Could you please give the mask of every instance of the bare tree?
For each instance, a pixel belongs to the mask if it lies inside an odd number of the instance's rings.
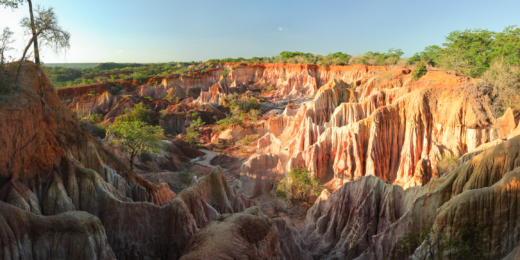
[[[63,49],[68,49],[70,46],[69,42],[70,38],[70,34],[59,26],[57,17],[52,7],[46,8],[39,6],[36,7],[36,17],[33,17],[32,10],[32,5],[30,0],[28,0],[30,7],[31,15],[30,19],[25,17],[21,22],[22,27],[26,28],[26,34],[32,34],[32,36],[24,51],[20,61],[15,81],[18,85],[18,81],[22,65],[28,51],[31,45],[34,45],[34,52],[36,67],[39,77],[41,77],[41,73],[39,55],[38,38],[41,38],[41,44],[52,48],[56,53]]]
[[[14,74],[13,66],[9,66],[9,61],[6,53],[14,48],[10,48],[10,44],[14,42],[11,38],[13,33],[7,26],[0,35],[0,94],[8,93],[10,89],[12,89]]]

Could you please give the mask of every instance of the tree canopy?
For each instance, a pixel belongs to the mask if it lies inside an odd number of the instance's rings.
[[[133,171],[133,163],[135,156],[145,153],[152,154],[157,154],[161,147],[160,141],[163,139],[163,129],[159,126],[149,126],[144,124],[146,123],[139,121],[120,121],[108,128],[110,134],[112,138],[110,140],[110,145],[115,146],[122,151],[128,153],[130,157],[129,160],[130,166]]]

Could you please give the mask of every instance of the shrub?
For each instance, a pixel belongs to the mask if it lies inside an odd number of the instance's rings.
[[[112,95],[118,95],[123,88],[123,85],[119,83],[117,83],[113,88],[112,86],[109,90],[109,93]]]
[[[249,101],[248,107],[249,111],[251,109],[258,109],[262,106],[257,102],[257,99],[253,97],[251,97]]]
[[[491,64],[490,69],[483,74],[483,78],[490,88],[488,92],[492,99],[491,108],[496,118],[500,116],[510,107],[515,110],[520,109],[520,67],[518,66],[511,65],[506,62],[506,58],[500,58]]]
[[[193,114],[191,115],[193,120],[192,121],[194,127],[199,127],[205,125],[205,122],[202,122],[202,119],[199,117],[197,112],[193,112],[195,113],[191,113]]]
[[[180,180],[188,186],[192,185],[191,184],[192,179],[191,175],[195,172],[194,171],[189,169],[189,167],[191,162],[188,158],[188,162],[183,165],[179,170],[178,177],[179,175]]]
[[[278,191],[281,191],[280,194],[289,199],[292,198],[304,200],[307,194],[310,190],[311,195],[319,196],[324,187],[321,185],[319,180],[313,176],[309,176],[311,172],[306,169],[293,168],[288,172],[287,177],[283,178],[278,186]],[[311,197],[307,197],[308,200]]]
[[[119,78],[122,80],[125,80],[129,77],[125,74],[119,74]]]
[[[250,120],[254,122],[257,121],[261,114],[261,111],[256,109],[252,109],[252,111],[251,109],[249,113],[250,115]]]
[[[240,140],[241,143],[245,145],[249,145],[253,140],[254,139],[250,136],[245,136],[247,137],[244,137],[241,139]]]
[[[417,64],[416,62],[416,67],[412,72],[412,80],[415,81],[419,80],[425,73],[426,75],[427,69],[426,71],[426,66],[424,62],[418,62]]]
[[[139,103],[136,105],[131,109],[128,108],[124,110],[125,115],[119,116],[116,120],[117,123],[119,121],[124,122],[130,122],[137,121],[146,122],[146,123],[150,121],[150,111],[145,107],[144,103]]]
[[[98,122],[101,121],[102,117],[103,117],[102,114],[91,114],[89,117],[88,121],[93,124]]]
[[[137,71],[132,74],[133,79],[140,83],[141,83],[147,80],[150,75],[150,73],[145,71]]]
[[[93,90],[91,91],[87,94],[87,95],[92,98],[93,97],[95,96],[95,92]]]
[[[189,127],[185,130],[187,131],[185,137],[185,141],[191,145],[194,145],[199,140],[200,136],[198,132],[196,131],[194,127]]]
[[[248,150],[244,147],[243,146],[240,150],[240,152],[245,153],[247,153]]]
[[[166,109],[162,110],[160,112],[160,118],[164,120],[166,120],[168,116],[168,110]]]
[[[152,100],[153,102],[153,98],[151,97],[144,97],[145,100],[146,98],[146,100],[151,102]]]
[[[221,72],[221,76],[222,75],[225,77],[227,77],[230,72],[231,71],[226,70],[222,70]]]

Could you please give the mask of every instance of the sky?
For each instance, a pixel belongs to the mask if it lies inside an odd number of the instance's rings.
[[[448,34],[453,31],[478,28],[499,31],[510,25],[520,25],[520,1],[439,0],[435,1],[416,0],[396,1],[378,0],[352,1],[271,0],[251,1],[150,0],[146,1],[126,0],[96,0],[82,1],[60,0],[33,0],[33,5],[53,6],[59,19],[59,24],[71,34],[70,49],[57,55],[50,50],[43,50],[42,59],[45,63],[135,62],[148,63],[178,61],[204,61],[215,58],[242,57],[246,58],[278,55],[281,51],[298,51],[324,55],[335,52],[341,52],[353,55],[370,51],[386,52],[391,48],[402,49],[406,58],[430,45],[441,45]],[[0,30],[7,26],[16,33],[13,56],[20,56],[29,37],[24,35],[19,23],[22,18],[28,16],[28,5],[26,4],[15,10],[0,8]]]

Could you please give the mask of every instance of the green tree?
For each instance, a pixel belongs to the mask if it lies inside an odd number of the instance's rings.
[[[502,57],[506,57],[506,62],[509,64],[520,64],[520,29],[515,26],[510,26],[505,28],[503,32],[497,33],[494,35],[494,39],[491,45],[494,60],[501,59]]]
[[[451,32],[446,38],[446,43],[442,43],[445,47],[444,52],[447,57],[447,63],[446,65],[456,73],[461,69],[473,77],[481,76],[484,71],[488,69],[493,56],[491,49],[491,43],[492,43],[495,32],[479,29],[472,29],[474,30],[456,31]]]
[[[135,156],[145,153],[151,154],[153,155],[158,153],[161,147],[160,142],[163,137],[163,129],[159,126],[146,126],[144,122],[138,121],[129,121],[127,122],[118,122],[108,128],[109,132],[112,137],[110,141],[110,145],[117,147],[122,151],[128,153],[130,157],[129,160],[131,170],[133,171],[134,165],[133,163]]]

